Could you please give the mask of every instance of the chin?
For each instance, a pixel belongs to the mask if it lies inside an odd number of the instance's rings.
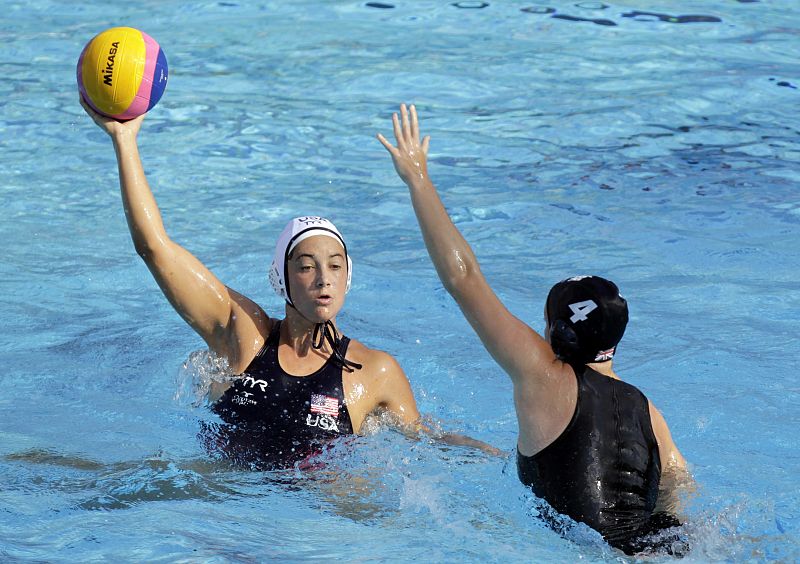
[[[325,307],[316,307],[309,311],[307,317],[311,321],[317,323],[323,323],[333,319],[337,316],[341,309],[340,307],[323,306]]]

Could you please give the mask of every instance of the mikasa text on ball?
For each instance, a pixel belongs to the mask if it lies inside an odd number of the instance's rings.
[[[81,53],[77,66],[77,80],[79,89],[83,97],[92,108],[103,115],[120,120],[132,119],[148,111],[159,101],[167,84],[168,68],[165,54],[156,41],[144,32],[130,27],[115,27],[102,32],[89,41]]]

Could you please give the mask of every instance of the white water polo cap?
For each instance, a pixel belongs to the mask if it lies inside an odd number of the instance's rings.
[[[333,223],[327,219],[317,216],[305,216],[292,219],[286,226],[278,238],[272,263],[269,272],[269,280],[276,293],[292,305],[290,290],[286,282],[288,273],[287,262],[291,253],[300,242],[312,236],[326,236],[336,239],[343,247],[347,263],[347,279],[345,293],[349,292],[351,284],[352,270],[352,262],[349,256],[343,237]]]

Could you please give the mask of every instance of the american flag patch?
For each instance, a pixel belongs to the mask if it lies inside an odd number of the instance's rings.
[[[339,403],[337,399],[320,394],[311,394],[311,404],[310,409],[312,413],[317,413],[326,414],[334,417],[338,417]]]

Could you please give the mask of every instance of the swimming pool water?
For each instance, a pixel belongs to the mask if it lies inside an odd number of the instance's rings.
[[[424,133],[432,134],[430,173],[498,293],[514,313],[538,329],[547,288],[568,275],[592,272],[617,280],[631,306],[631,323],[616,360],[620,375],[644,391],[664,414],[699,486],[687,507],[693,561],[800,560],[800,490],[798,353],[800,162],[800,13],[792,1],[578,2],[219,2],[181,1],[120,3],[11,0],[0,20],[0,191],[4,250],[0,268],[0,375],[0,557],[4,560],[243,561],[260,560],[449,561],[595,561],[623,559],[586,530],[563,540],[530,517],[535,502],[517,482],[512,453],[517,435],[509,381],[490,360],[438,282],[422,245],[404,188],[374,133],[389,133],[390,115],[400,101],[417,103]],[[381,428],[329,453],[326,471],[279,474],[232,469],[209,458],[195,438],[201,421],[213,418],[192,391],[208,374],[200,341],[169,307],[132,248],[122,212],[111,145],[78,106],[73,68],[84,42],[113,24],[140,27],[160,42],[172,71],[165,95],[145,122],[140,140],[144,163],[171,235],[204,261],[223,281],[280,315],[281,303],[267,285],[266,271],[276,236],[290,216],[308,213],[330,215],[344,233],[354,260],[353,288],[339,323],[348,335],[395,354],[409,376],[421,410],[447,429],[475,436],[507,451],[503,459],[411,440]]]

